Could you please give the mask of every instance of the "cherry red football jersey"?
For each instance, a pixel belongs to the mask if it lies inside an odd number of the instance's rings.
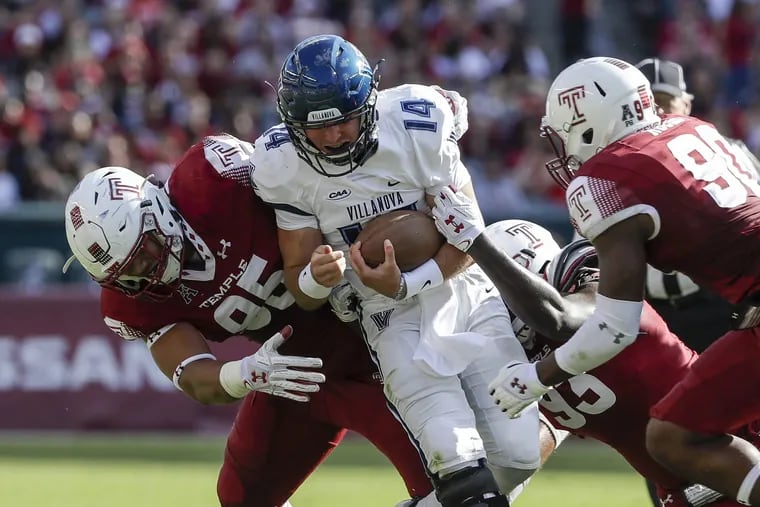
[[[712,125],[692,117],[666,116],[661,125],[632,135],[610,145],[582,165],[566,192],[566,200],[573,224],[580,234],[592,240],[611,226],[634,215],[643,213],[651,216],[655,224],[655,232],[647,246],[648,262],[662,271],[681,271],[700,285],[711,289],[733,303],[756,295],[760,289],[760,189],[745,158],[734,154],[734,147],[723,138]]]
[[[335,318],[327,307],[310,313],[294,305],[294,299],[284,286],[274,213],[255,196],[250,181],[250,155],[253,146],[231,136],[213,136],[190,148],[177,165],[166,185],[171,201],[182,216],[187,242],[182,280],[176,293],[167,301],[158,303],[131,298],[109,289],[102,290],[101,309],[107,325],[123,338],[156,340],[166,326],[185,321],[201,331],[208,340],[222,341],[233,335],[244,334],[260,343],[289,323],[294,327],[294,336],[280,348],[283,353],[315,356],[324,358],[325,374],[358,377],[372,376],[373,367],[360,336]],[[198,252],[198,256],[190,255],[191,248]]]
[[[642,315],[640,335],[634,343],[608,362],[584,374],[576,376],[549,391],[540,402],[540,409],[556,427],[568,430],[574,434],[597,439],[613,447],[643,476],[665,487],[678,487],[684,483],[656,463],[647,453],[645,445],[645,432],[649,417],[649,408],[663,397],[684,375],[690,363],[697,359],[697,354],[682,343],[675,335],[671,334],[664,320],[646,303]],[[534,346],[525,352],[533,362],[561,344],[538,335]]]

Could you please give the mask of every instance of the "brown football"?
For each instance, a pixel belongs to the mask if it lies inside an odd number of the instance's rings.
[[[383,241],[388,238],[394,246],[396,261],[401,271],[405,272],[413,270],[434,256],[444,242],[444,238],[437,230],[432,218],[421,212],[408,210],[397,210],[377,217],[367,223],[357,236],[357,240],[362,242],[361,249],[362,256],[367,264],[374,267],[384,261]]]

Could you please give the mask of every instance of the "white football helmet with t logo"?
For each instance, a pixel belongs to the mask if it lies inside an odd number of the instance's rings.
[[[541,132],[551,143],[557,158],[547,163],[546,167],[557,182],[565,188],[579,166],[607,145],[637,131],[660,123],[649,82],[642,72],[633,65],[618,59],[606,57],[594,57],[576,62],[561,72],[553,82],[547,95],[546,114],[542,120]]]
[[[510,257],[530,271],[537,275],[547,278],[547,273],[551,260],[562,250],[549,231],[537,224],[524,220],[514,219],[500,221],[489,225],[484,232],[493,243],[497,247]],[[510,310],[509,314],[515,334],[521,344],[528,348],[532,347],[535,331],[528,326]]]
[[[75,257],[90,275],[102,286],[116,289],[130,296],[142,296],[155,300],[169,297],[180,278],[184,243],[181,220],[171,204],[168,196],[161,188],[128,169],[121,167],[104,167],[87,174],[69,196],[65,209],[65,225],[68,243],[74,255],[67,262],[64,271]],[[143,276],[129,276],[125,274],[132,260],[143,251],[153,256],[150,262],[151,270]]]

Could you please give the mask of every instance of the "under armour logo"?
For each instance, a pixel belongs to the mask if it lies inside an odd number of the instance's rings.
[[[226,259],[228,257],[226,253],[226,249],[230,247],[231,247],[231,242],[226,241],[223,239],[219,241],[222,246],[221,251],[217,252],[217,256],[218,254],[222,259]]]
[[[672,494],[668,494],[666,498],[664,499],[660,499],[660,503],[661,507],[663,507],[667,504],[671,503],[675,503],[675,499],[673,498]]]
[[[518,390],[520,395],[521,394],[525,394],[527,390],[527,385],[525,384],[520,384],[519,382],[519,378],[515,377],[510,385],[513,388]]]
[[[455,217],[453,215],[449,215],[447,219],[445,221],[446,225],[453,225],[454,227],[454,233],[459,233],[464,227],[465,226],[461,223],[457,224],[455,221]]]
[[[254,370],[251,375],[252,380],[254,384],[259,382],[262,383],[267,383],[267,373],[265,372],[261,372],[260,374]]]
[[[616,344],[620,344],[622,339],[625,336],[623,332],[619,333],[613,334],[609,331],[606,332],[611,333],[613,337],[613,342]],[[609,327],[606,322],[601,322],[598,326],[601,331],[607,330],[610,328]]]

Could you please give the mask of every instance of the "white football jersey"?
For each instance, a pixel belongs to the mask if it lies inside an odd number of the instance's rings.
[[[271,129],[257,139],[254,145],[252,179],[257,194],[276,209],[278,227],[288,230],[315,228],[321,230],[327,243],[337,250],[347,251],[364,225],[374,217],[398,209],[428,210],[424,194],[434,194],[437,189],[449,184],[461,188],[470,182],[470,176],[460,159],[459,149],[453,133],[454,115],[446,99],[430,86],[408,84],[379,92],[377,103],[379,145],[377,151],[361,166],[349,174],[338,177],[327,177],[318,173],[299,157],[283,123]]]

